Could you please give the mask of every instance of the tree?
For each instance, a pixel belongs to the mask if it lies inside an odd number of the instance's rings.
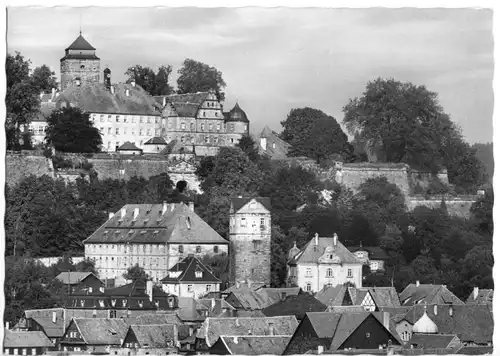
[[[344,123],[351,134],[357,134],[367,145],[370,152],[376,155],[378,160],[386,162],[403,162],[409,164],[413,168],[437,171],[451,160],[447,147],[454,138],[460,136],[455,127],[438,102],[437,94],[428,90],[425,86],[416,86],[411,83],[403,83],[392,79],[386,80],[379,78],[368,83],[362,97],[350,99],[348,104],[343,108],[344,116]]]
[[[493,235],[493,229],[494,225],[493,216],[494,190],[490,188],[491,189],[486,190],[485,195],[479,198],[476,202],[472,204],[470,211],[472,215],[472,219],[473,223],[477,225],[480,232],[492,237]]]
[[[488,179],[491,184],[492,182],[494,171],[494,161],[493,148],[493,144],[494,143],[490,142],[485,144],[481,143],[476,143],[472,145],[472,149],[474,149],[476,153],[476,157],[480,160],[485,168]]]
[[[237,145],[242,151],[246,153],[249,159],[253,162],[257,162],[259,159],[259,153],[256,142],[253,139],[250,135],[244,135],[239,141]]]
[[[214,91],[219,100],[224,100],[225,95],[222,90],[226,87],[226,84],[222,77],[222,72],[218,71],[217,68],[213,67],[201,62],[196,61],[192,59],[185,59],[182,67],[178,71],[179,76],[177,80],[178,93],[180,94],[201,92]]]
[[[141,87],[152,96],[163,95],[169,95],[173,93],[173,87],[169,83],[169,79],[172,72],[172,66],[168,65],[168,66],[161,65],[159,68],[157,73],[155,74],[154,70],[149,67],[144,67],[140,65],[134,65],[136,66],[129,67],[125,73],[128,76],[127,83],[134,81],[137,85]]]
[[[48,66],[42,64],[42,66],[35,68],[31,76],[32,85],[38,89],[38,92],[48,93],[52,91],[52,89],[58,89],[58,84],[57,80],[55,76],[55,72],[51,70]]]
[[[52,144],[56,150],[64,152],[87,153],[99,152],[102,142],[102,138],[98,129],[94,127],[89,115],[83,112],[78,108],[70,107],[60,109],[53,112],[47,119],[46,140],[47,144]]]
[[[133,266],[128,268],[126,272],[122,275],[126,280],[130,280],[134,282],[145,282],[149,280],[151,280],[150,279],[149,275],[145,272],[144,268],[141,267],[137,264]]]
[[[300,109],[292,109],[288,115],[286,120],[281,122],[284,129],[281,135],[283,139],[292,146],[288,154],[293,157],[302,156],[308,157],[315,160],[319,163],[323,160],[340,157],[343,159],[351,155],[353,150],[339,124],[333,117],[326,114],[320,110],[307,107]]]

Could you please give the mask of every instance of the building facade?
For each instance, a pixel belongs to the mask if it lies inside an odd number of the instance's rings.
[[[164,204],[148,204],[126,205],[115,214],[110,214],[110,218],[100,228],[84,241],[85,251],[85,257],[95,261],[97,271],[102,278],[112,278],[116,279],[116,285],[120,285],[126,282],[123,276],[127,269],[135,265],[140,265],[156,283],[168,275],[168,270],[189,254],[193,254],[201,259],[204,255],[210,255],[228,253],[228,242],[223,238],[196,214],[192,205],[162,203]]]
[[[255,197],[257,198],[246,198],[241,197],[232,199],[230,210],[230,224],[229,229],[230,233],[231,257],[231,282],[233,285],[239,282],[251,281],[255,285],[270,286],[271,252],[271,204],[269,198]]]
[[[314,293],[320,291],[321,289],[350,283],[357,287],[362,287],[362,263],[340,242],[336,233],[333,237],[319,237],[317,233],[314,238],[299,252],[295,252],[291,254],[288,264],[288,284],[299,286],[305,291]]]

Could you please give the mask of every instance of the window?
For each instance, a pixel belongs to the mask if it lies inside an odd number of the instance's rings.
[[[179,245],[178,250],[178,252],[182,254],[184,252],[183,245]]]
[[[198,270],[199,271],[195,271],[195,277],[198,278],[202,278],[203,274],[203,272]]]
[[[136,123],[136,118],[134,115],[132,118],[132,123]]]
[[[332,268],[328,268],[326,271],[326,277],[330,278],[333,277],[333,270]]]
[[[211,285],[206,285],[206,292],[210,292],[211,290]]]
[[[202,123],[201,126],[201,131],[204,131],[204,123]]]
[[[123,121],[125,123],[127,123],[127,116],[124,116]]]
[[[139,131],[139,135],[142,136],[143,136],[143,129],[140,129]]]
[[[27,350],[28,349],[24,348],[22,350],[22,355],[27,355]]]
[[[352,278],[352,269],[348,269],[347,272],[347,276],[348,278]]]
[[[147,123],[151,123],[151,119],[149,116],[147,119]]]
[[[205,143],[209,143],[209,138],[207,135],[205,138]]]
[[[309,281],[306,285],[306,290],[307,292],[311,292],[312,290],[312,286],[310,282]]]
[[[307,268],[306,271],[306,277],[312,277],[312,270],[311,268]]]
[[[403,341],[409,341],[410,339],[410,333],[407,331],[405,331],[402,333],[402,337]]]
[[[195,127],[194,123],[191,123],[190,125],[190,129],[193,131],[195,129],[194,125]]]
[[[260,226],[261,230],[264,230],[265,228],[265,218],[260,218]]]
[[[116,122],[120,122],[120,117],[118,114],[116,117]]]
[[[111,122],[112,120],[112,115],[108,115],[108,122]]]
[[[234,124],[230,124],[230,130],[233,131],[234,131]]]
[[[373,272],[374,271],[378,270],[378,262],[372,261],[370,263],[370,268]]]
[[[103,122],[104,122],[104,115],[100,115],[100,121]]]
[[[168,128],[171,129],[172,128],[172,124],[169,120],[168,124]]]
[[[214,246],[213,248],[213,252],[216,253],[220,252],[219,251],[219,247],[218,246]]]
[[[123,131],[124,134],[127,134],[127,128],[124,128]]]
[[[160,123],[160,118],[158,117],[155,118],[155,123],[158,123],[156,124]]]
[[[204,111],[203,113],[203,117],[206,117],[206,112]]]
[[[155,131],[155,135],[158,136],[160,136],[161,132],[161,130],[160,129],[156,129]]]
[[[188,285],[187,288],[187,292],[192,293],[193,291],[193,285]]]
[[[100,132],[103,133],[104,131],[104,127],[100,127]]]
[[[143,123],[144,121],[143,117],[141,116],[139,120],[140,123]]]
[[[196,253],[201,253],[201,246],[196,246]]]
[[[111,134],[112,130],[112,128],[108,128],[108,134]]]
[[[246,218],[241,218],[240,222],[240,226],[245,227],[247,226]]]
[[[81,65],[80,68],[81,70],[85,69],[85,65]]]
[[[258,250],[259,249],[260,241],[258,240],[254,240],[253,242],[253,246],[254,250]]]
[[[134,135],[135,135],[135,129],[131,129],[131,134]]]
[[[185,130],[185,124],[183,121],[181,124],[181,130]]]
[[[367,332],[369,333],[366,333],[366,338],[370,338],[371,337],[371,333]]]
[[[217,124],[217,131],[220,131],[221,127],[221,125],[219,124]]]
[[[151,129],[147,129],[147,135],[150,136],[151,134]]]
[[[212,131],[213,126],[211,122],[209,125],[209,131]]]

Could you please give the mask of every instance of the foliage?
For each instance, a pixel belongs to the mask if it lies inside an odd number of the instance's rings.
[[[225,95],[222,90],[226,87],[226,84],[222,77],[222,73],[216,68],[192,59],[185,59],[182,66],[178,71],[179,76],[177,80],[178,94],[214,91],[219,100],[224,100]]]
[[[206,266],[210,268],[215,277],[219,278],[225,287],[229,282],[229,256],[225,253],[221,253],[216,255],[204,255],[202,259],[202,263]]]
[[[169,79],[172,72],[172,66],[168,65],[167,66],[161,65],[156,73],[149,67],[143,67],[140,65],[136,65],[132,67],[129,67],[125,73],[126,76],[128,76],[127,83],[134,81],[137,85],[141,87],[152,96],[165,95],[171,95],[174,91],[173,87],[169,83]]]
[[[493,236],[493,224],[494,226],[493,216],[494,192],[492,188],[491,188],[485,191],[485,195],[481,197],[471,206],[472,222],[477,226],[479,231],[489,236]]]
[[[493,144],[492,142],[484,144],[482,143],[475,143],[472,148],[475,152],[476,157],[480,160],[485,168],[485,173],[487,174],[488,180],[491,184],[493,179],[494,169],[494,163]]]
[[[83,112],[78,108],[69,107],[54,111],[47,119],[46,138],[47,145],[53,145],[56,150],[63,152],[88,153],[95,152],[99,152],[102,141],[101,135],[98,129],[94,127],[89,115]]]
[[[145,282],[149,280],[150,280],[150,276],[145,272],[144,268],[141,267],[137,264],[133,266],[128,268],[127,270],[123,275],[123,277],[127,280],[134,282]]]
[[[252,162],[257,162],[259,159],[259,153],[257,145],[253,138],[249,135],[244,135],[239,141],[237,145],[248,157]]]
[[[300,109],[292,109],[288,115],[286,120],[280,123],[284,129],[282,133],[282,138],[292,146],[288,154],[293,157],[302,156],[309,157],[319,163],[323,160],[331,158],[335,155],[345,158],[350,157],[353,152],[353,148],[349,143],[346,135],[342,130],[335,118],[326,114],[320,110],[307,107]]]
[[[38,92],[49,93],[54,89],[58,89],[58,84],[57,80],[55,76],[55,72],[51,70],[48,66],[42,64],[42,66],[35,68],[31,76],[31,81],[33,86],[37,88]]]

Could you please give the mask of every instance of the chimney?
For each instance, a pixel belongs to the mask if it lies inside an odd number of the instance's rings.
[[[127,97],[130,96],[130,91],[131,90],[127,89],[126,88],[125,93]]]
[[[235,322],[236,326],[239,327],[240,325],[238,317],[237,319],[236,317]]]
[[[124,206],[121,210],[121,218],[123,219],[125,217],[126,213],[126,209]]]
[[[237,281],[236,284],[236,288],[238,288],[239,290],[240,286],[240,282]]]
[[[146,284],[146,294],[148,294],[150,302],[154,301],[153,300],[153,281],[147,281]]]
[[[234,344],[238,344],[238,338],[236,335],[233,339]]]
[[[420,285],[420,283],[418,279],[416,282],[416,287],[419,287]]]
[[[104,293],[104,287],[101,286],[99,289],[100,292],[103,293]]]
[[[322,345],[318,345],[317,350],[318,355],[323,354],[324,348],[324,346]]]
[[[212,298],[211,301],[211,309],[213,310],[214,309],[216,305],[215,298]]]
[[[269,334],[270,336],[274,336],[274,325],[273,323],[269,323]]]
[[[112,217],[113,219],[114,214],[115,213],[111,212],[109,214],[109,219],[108,219],[109,221]]]
[[[136,220],[138,216],[139,212],[139,208],[135,208],[134,211],[133,215],[133,219]]]
[[[434,308],[434,315],[437,315],[438,311],[438,306],[436,305],[435,304],[433,310]]]
[[[124,339],[120,338],[120,346],[123,346]]]
[[[474,287],[473,292],[473,300],[476,300],[478,296],[479,290],[479,288],[478,287]]]
[[[383,324],[386,329],[389,330],[390,326],[390,313],[388,312],[383,312]]]
[[[315,235],[315,245],[318,246],[319,244],[319,235],[317,232]]]
[[[190,211],[194,212],[194,202],[191,201],[188,203]]]
[[[166,201],[163,201],[162,208],[162,216],[168,209],[168,205]]]
[[[113,94],[114,96],[115,92],[115,89],[113,85],[111,86],[110,87],[111,94]]]
[[[52,101],[54,100],[56,96],[55,97],[56,91],[55,87],[54,89],[53,87],[52,90],[51,101]]]
[[[163,100],[163,106],[167,105],[166,104],[166,98],[164,95]]]
[[[189,336],[192,336],[193,334],[193,327],[191,326],[189,326]]]
[[[449,307],[449,315],[450,317],[453,316],[453,307],[451,304]]]
[[[89,287],[89,293],[92,293],[93,289],[92,287]]]
[[[252,281],[251,280],[247,280],[248,289],[249,288],[253,287],[252,286]]]
[[[335,247],[337,246],[338,236],[335,232],[333,238],[334,243],[333,241],[334,248]]]

